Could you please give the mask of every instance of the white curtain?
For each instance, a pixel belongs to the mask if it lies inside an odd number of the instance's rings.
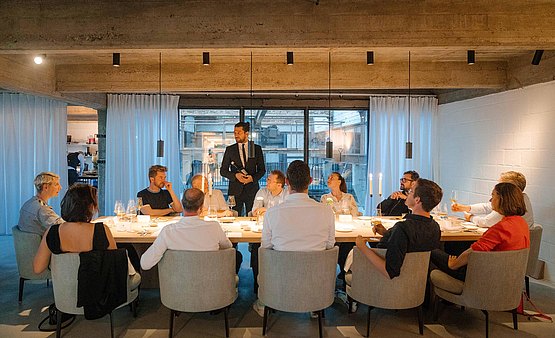
[[[50,199],[49,203],[59,215],[60,211],[60,202],[67,188],[67,167],[66,150],[67,116],[66,103],[41,97],[21,94],[1,93],[0,100],[0,234],[10,234],[12,226],[17,224],[19,216],[19,209],[24,202],[36,194],[33,182],[35,176],[39,173],[45,171],[50,171],[60,175],[62,187],[58,197]]]
[[[167,180],[173,183],[174,190],[179,197],[184,189],[180,175],[178,129],[179,125],[178,106],[179,96],[161,95],[125,95],[108,95],[106,134],[106,163],[105,198],[104,210],[107,215],[112,214],[115,200],[122,200],[124,204],[130,199],[136,197],[137,192],[149,186],[148,175],[148,168],[156,163],[168,167]],[[164,157],[157,158],[157,141],[161,137],[165,141]]]
[[[438,100],[434,97],[411,97],[410,140],[413,144],[413,159],[405,159],[405,146],[408,136],[408,97],[390,96],[370,96],[369,101],[368,146],[368,171],[373,174],[373,202],[367,193],[365,208],[370,215],[380,201],[378,193],[378,175],[382,172],[383,182],[382,199],[386,198],[394,191],[399,190],[399,180],[405,171],[416,170],[421,177],[433,180],[437,177],[437,165],[434,161],[437,146],[435,128],[438,112]]]

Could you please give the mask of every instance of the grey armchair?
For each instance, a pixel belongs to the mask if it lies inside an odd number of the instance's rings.
[[[522,281],[525,275],[529,249],[522,250],[481,252],[473,251],[469,256],[465,281],[460,281],[439,270],[433,270],[430,275],[435,296],[434,303],[434,319],[437,320],[438,304],[438,297],[459,305],[479,309],[484,313],[486,321],[486,338],[489,334],[489,316],[488,311],[511,311],[513,316],[513,326],[516,331],[518,326],[516,309],[520,302],[522,291]]]
[[[415,252],[406,254],[399,276],[391,279],[382,275],[368,259],[355,247],[353,254],[353,262],[351,268],[351,273],[346,277],[347,285],[347,293],[349,297],[361,303],[368,305],[368,311],[366,331],[366,336],[369,336],[371,310],[375,307],[386,309],[402,309],[417,308],[419,328],[419,333],[423,335],[423,323],[422,304],[424,300],[425,294],[430,252]],[[379,256],[385,257],[386,249],[373,249]]]
[[[78,291],[78,272],[80,264],[80,258],[79,253],[66,253],[62,254],[52,254],[50,267],[51,267],[55,305],[58,311],[56,337],[61,337],[61,317],[62,313],[81,315],[85,313],[83,307],[77,307]],[[128,281],[127,302],[119,306],[118,309],[122,307],[130,304],[132,308],[133,314],[136,318],[136,301],[138,297],[138,287],[140,283],[140,276],[137,272],[134,276],[130,276]],[[111,337],[114,338],[114,333],[112,313],[109,313],[110,321]]]
[[[237,297],[235,266],[236,262],[235,249],[231,248],[225,250],[211,251],[185,251],[167,250],[158,264],[160,287],[160,295],[162,304],[171,310],[169,337],[173,337],[173,318],[182,312],[203,312],[222,309],[224,313],[226,337],[229,337],[228,309]]]
[[[530,296],[529,283],[529,276],[537,276],[536,271],[540,270],[537,267],[539,263],[538,259],[541,242],[543,228],[540,224],[534,223],[530,229],[530,250],[528,258],[525,279],[525,285],[528,296]]]
[[[259,287],[258,296],[265,305],[263,324],[263,335],[266,335],[268,315],[271,310],[290,312],[308,312],[313,311],[318,312],[319,330],[319,336],[323,337],[323,329],[322,320],[324,309],[330,306],[334,300],[334,296],[338,247],[329,250],[304,252],[290,251],[281,251],[259,248]]]
[[[18,226],[12,227],[12,232],[18,269],[20,278],[19,279],[19,289],[18,300],[21,304],[23,296],[24,284],[26,280],[46,280],[48,286],[48,280],[51,279],[51,274],[49,269],[40,274],[35,274],[33,270],[33,260],[38,250],[42,238],[38,234],[20,231]]]

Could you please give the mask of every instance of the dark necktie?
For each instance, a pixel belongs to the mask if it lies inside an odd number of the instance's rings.
[[[242,144],[241,150],[242,149],[243,166],[246,168],[247,162],[247,158],[245,148],[245,144]]]

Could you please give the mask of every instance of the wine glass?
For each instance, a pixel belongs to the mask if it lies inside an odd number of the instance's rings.
[[[141,210],[143,206],[143,201],[142,197],[138,197],[137,200],[137,215],[140,215],[141,214]]]
[[[228,203],[227,203],[231,212],[233,213],[233,212],[232,208],[236,206],[236,203],[235,196],[231,195],[229,196],[228,197]]]
[[[123,205],[121,201],[119,200],[115,201],[114,212],[118,218],[123,217],[125,213],[125,208],[124,210]]]
[[[452,190],[451,193],[451,200],[452,204],[456,204],[458,199],[458,191],[456,190]]]

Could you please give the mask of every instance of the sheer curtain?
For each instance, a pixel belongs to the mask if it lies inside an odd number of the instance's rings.
[[[0,211],[0,234],[11,234],[11,227],[17,224],[21,205],[37,193],[32,182],[38,173],[45,171],[51,171],[61,176],[60,180],[62,187],[58,197],[50,199],[49,203],[59,215],[60,211],[60,202],[67,188],[67,167],[66,150],[67,116],[66,103],[41,97],[21,94],[0,93]]]
[[[368,171],[373,174],[373,200],[371,205],[369,194],[366,198],[366,209],[371,213],[380,200],[378,193],[378,176],[381,172],[383,176],[383,192],[382,199],[386,198],[394,191],[399,189],[399,180],[404,172],[410,170],[416,170],[421,177],[434,180],[437,175],[437,166],[433,156],[437,147],[435,127],[438,113],[438,100],[434,97],[411,97],[411,119],[410,123],[411,137],[413,144],[413,159],[405,159],[405,145],[407,141],[408,115],[408,97],[390,96],[370,96],[369,101],[368,146]]]
[[[106,163],[105,198],[104,210],[107,215],[112,214],[115,200],[121,200],[125,204],[130,199],[136,197],[136,193],[149,185],[148,174],[149,167],[155,164],[163,165],[168,167],[167,180],[173,183],[173,189],[180,197],[184,188],[180,177],[178,127],[178,108],[179,96],[161,95],[125,95],[108,95],[106,131]],[[156,143],[160,136],[160,118],[161,120],[161,135],[165,146],[163,158],[158,158]],[[159,114],[160,100],[161,98],[161,119]]]

